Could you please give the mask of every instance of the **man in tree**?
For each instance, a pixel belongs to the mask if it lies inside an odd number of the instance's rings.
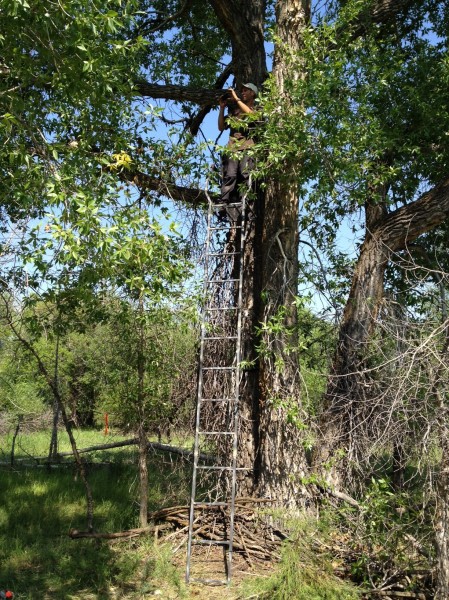
[[[220,98],[220,107],[218,119],[218,127],[220,132],[230,127],[230,135],[227,147],[230,150],[222,154],[222,171],[221,202],[229,204],[240,200],[239,186],[243,184],[248,188],[251,171],[254,167],[254,158],[245,151],[254,145],[254,141],[251,136],[251,123],[242,123],[241,127],[236,126],[225,117],[225,107],[228,106],[228,116],[235,119],[244,120],[246,115],[254,113],[254,103],[259,89],[252,83],[247,83],[242,85],[241,100],[233,88],[229,88],[228,92]]]

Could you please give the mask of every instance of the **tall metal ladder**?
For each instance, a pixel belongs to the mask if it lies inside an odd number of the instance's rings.
[[[238,442],[242,314],[243,259],[244,255],[246,193],[238,203],[216,205],[209,201],[205,255],[204,300],[201,329],[193,471],[189,521],[186,575],[186,582],[199,582],[212,585],[229,584],[231,580],[237,472],[237,450]],[[206,525],[213,534],[208,540],[201,537],[201,531]],[[207,560],[207,575],[204,574],[204,564]],[[222,218],[225,211],[228,215],[224,223]],[[193,560],[196,551],[199,557],[198,561]],[[223,549],[223,556],[216,550]],[[192,567],[200,573],[192,572]]]

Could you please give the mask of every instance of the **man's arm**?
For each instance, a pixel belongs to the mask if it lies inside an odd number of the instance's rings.
[[[226,100],[224,100],[220,99],[219,105],[220,105],[218,120],[218,128],[220,132],[224,131],[227,127],[226,120],[224,114],[225,109],[226,105]]]
[[[251,108],[242,101],[237,95],[234,89],[229,87],[229,91],[232,97],[232,100],[236,102],[239,109],[243,112],[247,114],[253,113],[254,112],[252,108]]]

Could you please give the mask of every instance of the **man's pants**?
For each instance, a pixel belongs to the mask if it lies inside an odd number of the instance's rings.
[[[255,167],[254,158],[245,154],[241,150],[241,157],[237,159],[233,157],[222,155],[222,174],[221,197],[221,202],[226,203],[231,203],[240,202],[242,197],[246,192],[249,185],[250,172]]]

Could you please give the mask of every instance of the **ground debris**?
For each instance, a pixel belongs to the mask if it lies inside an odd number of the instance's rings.
[[[259,561],[275,561],[279,559],[281,542],[288,537],[287,533],[280,530],[278,523],[272,524],[267,516],[261,514],[256,505],[260,506],[263,500],[250,498],[242,498],[235,501],[233,551],[240,554],[249,564]],[[193,533],[195,537],[203,540],[216,541],[226,539],[229,522],[229,511],[228,507],[204,505],[199,504],[195,506],[197,515],[193,524]],[[148,517],[154,522],[159,524],[168,523],[172,526],[172,531],[160,538],[163,541],[170,541],[175,547],[175,552],[179,549],[184,547],[187,542],[189,523],[189,507],[185,505],[165,508],[153,513]]]
[[[353,567],[362,556],[368,557],[367,549],[357,544],[348,536],[341,536],[337,535],[333,538],[324,542],[318,538],[314,538],[313,543],[314,551],[318,554],[325,554],[333,557],[332,565],[334,574],[341,579],[350,580],[360,585],[363,589],[362,598],[366,600],[393,600],[397,598],[415,600],[430,600],[434,597],[432,568],[428,563],[422,560],[422,554],[413,550],[408,558],[408,566],[401,568],[394,562],[394,556],[387,563],[376,559],[376,555],[370,556],[369,567],[369,578],[362,583],[354,576]]]

